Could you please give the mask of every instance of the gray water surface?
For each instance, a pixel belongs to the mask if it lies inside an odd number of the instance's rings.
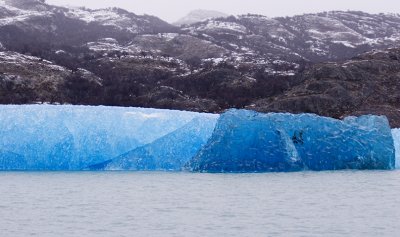
[[[400,220],[400,170],[394,171],[374,171],[312,172],[260,174],[217,174],[117,172],[101,173],[92,172],[70,173],[0,173],[0,237],[38,236],[42,237],[89,236],[211,236],[400,236],[399,224]]]

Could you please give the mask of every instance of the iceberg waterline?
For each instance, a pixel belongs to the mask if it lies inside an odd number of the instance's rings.
[[[264,114],[243,110],[231,110],[221,116],[210,114],[154,109],[110,107],[33,105],[2,105],[0,109],[0,170],[184,170],[211,172],[253,172],[315,170],[356,169],[392,169],[395,165],[395,155],[394,146],[399,147],[399,130],[390,130],[386,117],[376,116],[349,117],[343,121],[307,114],[298,115],[284,114]],[[397,149],[397,159],[399,158],[399,149]]]

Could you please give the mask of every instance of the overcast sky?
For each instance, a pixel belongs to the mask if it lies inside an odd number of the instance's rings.
[[[358,10],[373,13],[400,13],[400,0],[47,0],[48,3],[58,5],[85,6],[91,8],[100,8],[116,6],[133,12],[137,14],[145,14],[155,15],[169,22],[173,22],[185,15],[192,10],[199,9],[217,10],[225,13],[237,15],[237,14],[254,13],[260,14],[272,17],[279,16],[289,16],[297,14],[318,12],[332,10]]]

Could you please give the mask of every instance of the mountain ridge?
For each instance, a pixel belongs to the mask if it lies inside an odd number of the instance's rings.
[[[397,92],[387,88],[398,88],[398,63],[389,57],[398,58],[395,47],[400,44],[400,16],[395,14],[371,14],[353,11],[337,11],[273,18],[252,14],[209,19],[180,27],[174,26],[156,17],[146,15],[142,16],[117,8],[95,10],[52,6],[41,1],[19,0],[19,4],[11,6],[0,0],[0,103],[54,103],[133,106],[175,109],[218,113],[230,108],[249,108],[262,111],[310,112],[334,117],[362,113],[383,113],[389,117],[393,126],[400,126],[400,122]],[[369,85],[360,80],[356,83],[348,80],[359,76],[367,76]],[[343,64],[351,62],[358,66],[352,69],[342,69]],[[366,97],[374,89],[380,97]],[[353,88],[367,88],[362,94]],[[362,99],[368,101],[364,104],[356,104]],[[321,70],[327,74],[319,75],[317,70]],[[392,82],[385,80],[385,76],[391,77]],[[341,75],[331,79],[332,73]],[[332,83],[320,83],[324,79]],[[329,85],[337,90],[328,90]],[[386,63],[390,68],[384,70]],[[387,55],[378,59],[378,55]],[[345,86],[349,83],[355,87]]]

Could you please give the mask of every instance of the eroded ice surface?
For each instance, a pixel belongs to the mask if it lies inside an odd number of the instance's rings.
[[[151,171],[155,170],[174,171],[180,171],[188,161],[195,156],[198,152],[206,143],[211,136],[216,124],[217,118],[216,116],[211,116],[207,117],[203,116],[202,118],[197,117],[184,126],[169,134],[149,144],[129,152],[112,160],[90,167],[90,169],[99,170],[146,170]]]
[[[212,137],[207,144],[189,164],[194,171],[217,172],[258,172],[281,171],[316,170],[363,169],[393,169],[395,165],[394,145],[391,130],[387,118],[382,116],[375,116],[349,117],[342,121],[309,114],[294,115],[290,114],[265,114],[242,110],[231,110],[221,116]]]
[[[0,107],[0,170],[79,170],[94,164],[100,163],[154,141],[182,127],[197,117],[216,117],[215,115],[211,115],[179,111],[135,108],[75,106],[29,105],[7,105]]]
[[[396,129],[393,129],[392,132],[394,140],[395,149],[396,155],[396,168],[400,169],[400,128]]]

